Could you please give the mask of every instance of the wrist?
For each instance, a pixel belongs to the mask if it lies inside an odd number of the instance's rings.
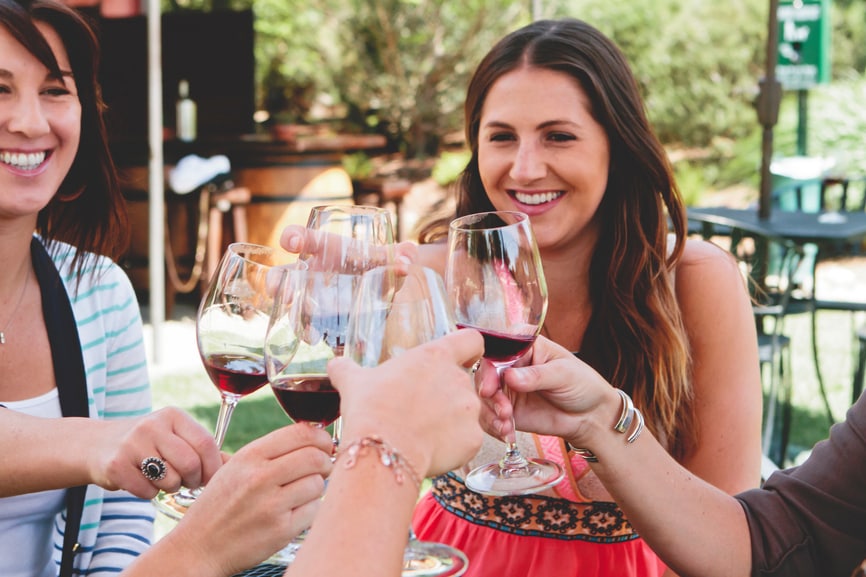
[[[430,444],[418,438],[407,431],[395,432],[381,423],[360,424],[355,427],[348,427],[344,425],[340,442],[340,452],[365,438],[378,438],[390,448],[397,451],[406,461],[410,463],[421,479],[426,477],[432,461],[432,456],[428,448]]]
[[[579,438],[563,438],[569,453],[574,453],[591,462],[599,462],[593,449],[611,442],[618,442],[628,445],[633,443],[640,435],[644,428],[644,419],[641,412],[635,407],[632,400],[628,394],[621,390],[612,388],[610,393],[605,398],[596,410],[592,412],[586,421]]]

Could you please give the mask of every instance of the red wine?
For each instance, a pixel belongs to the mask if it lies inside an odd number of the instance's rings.
[[[469,325],[458,323],[458,328],[471,328],[477,330],[482,334],[485,348],[484,357],[494,363],[509,363],[514,361],[521,357],[531,346],[535,339],[535,335],[514,335],[483,329]]]
[[[307,422],[327,426],[340,416],[340,395],[332,386],[329,377],[325,374],[288,378],[271,383],[272,389],[279,403],[292,420],[299,422]]]
[[[204,360],[205,367],[213,383],[222,391],[238,395],[247,395],[257,390],[267,383],[267,377],[264,363],[261,358],[229,354],[216,354],[207,356]]]

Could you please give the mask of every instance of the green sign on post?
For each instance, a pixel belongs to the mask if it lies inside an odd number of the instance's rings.
[[[779,29],[778,54],[776,75],[785,90],[803,90],[820,83],[828,83],[830,75],[830,0],[780,0],[777,13]]]

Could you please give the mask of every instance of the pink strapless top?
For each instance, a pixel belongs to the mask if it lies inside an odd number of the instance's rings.
[[[636,533],[618,506],[611,500],[591,500],[581,495],[580,486],[582,480],[598,484],[585,460],[576,456],[566,462],[565,444],[558,437],[534,436],[539,454],[565,465],[567,476],[550,494],[507,497],[490,497],[471,492],[456,473],[435,477],[432,489],[418,503],[412,524],[419,539],[446,543],[460,549],[468,556],[470,565],[465,577],[545,576],[606,577],[660,577],[667,568]]]

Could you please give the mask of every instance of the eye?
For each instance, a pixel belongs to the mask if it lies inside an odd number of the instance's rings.
[[[47,94],[47,95],[56,97],[68,95],[71,93],[67,88],[63,87],[53,87],[43,90],[43,94]]]
[[[572,134],[565,132],[552,132],[548,134],[548,139],[554,142],[566,142],[576,140],[576,137]]]
[[[495,132],[490,134],[488,138],[490,142],[505,142],[514,140],[514,136],[513,133],[502,131],[504,132]]]

